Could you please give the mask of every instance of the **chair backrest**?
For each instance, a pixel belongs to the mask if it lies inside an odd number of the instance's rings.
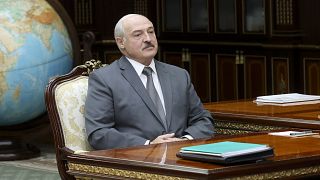
[[[53,135],[55,146],[57,163],[60,175],[64,180],[69,178],[66,172],[66,163],[63,158],[66,156],[65,152],[71,153],[75,153],[83,151],[90,151],[92,149],[88,142],[86,137],[84,113],[84,106],[87,93],[88,83],[88,75],[93,70],[103,66],[100,61],[91,60],[86,62],[85,65],[76,66],[70,73],[56,77],[50,81],[46,89],[45,101]]]
[[[84,111],[84,106],[87,93],[88,85],[88,76],[79,76],[74,79],[64,82],[56,86],[55,91],[55,99],[61,125],[63,137],[65,144],[65,146],[73,151],[88,151],[93,150],[88,143],[86,136],[85,126]]]

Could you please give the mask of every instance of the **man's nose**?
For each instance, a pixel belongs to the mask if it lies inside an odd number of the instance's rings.
[[[151,38],[149,34],[147,33],[145,33],[144,40],[146,42],[150,42],[151,40]]]

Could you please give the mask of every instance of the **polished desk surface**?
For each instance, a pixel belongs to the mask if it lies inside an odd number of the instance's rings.
[[[260,122],[264,122],[268,124],[277,123],[284,126],[289,125],[285,123],[292,123],[292,127],[305,128],[316,129],[320,129],[320,104],[297,105],[293,106],[286,106],[264,105],[258,105],[252,100],[239,100],[237,101],[226,101],[206,103],[205,102],[204,107],[212,113],[214,117],[218,118],[238,120],[238,119],[255,120],[259,120]]]
[[[118,168],[127,171],[141,172],[140,176],[144,177],[144,173],[154,173],[162,175],[165,177],[176,177],[202,179],[239,177],[253,179],[257,178],[258,176],[262,179],[267,178],[282,177],[304,175],[311,173],[320,174],[320,135],[309,136],[305,137],[284,137],[265,134],[253,134],[242,136],[218,137],[209,139],[186,141],[161,144],[121,149],[91,151],[69,161],[77,163],[77,159],[86,159],[86,164],[97,164],[95,166],[113,168],[112,173]],[[222,165],[181,159],[175,156],[181,147],[223,141],[231,141],[267,144],[274,148],[275,156],[264,161],[253,163],[247,163],[235,165]]]

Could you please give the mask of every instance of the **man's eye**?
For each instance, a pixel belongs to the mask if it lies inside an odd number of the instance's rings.
[[[134,34],[135,37],[137,37],[141,36],[141,34]]]

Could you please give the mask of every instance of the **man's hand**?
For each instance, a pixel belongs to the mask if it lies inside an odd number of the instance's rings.
[[[187,139],[183,139],[174,137],[175,134],[173,133],[169,133],[171,134],[166,134],[158,136],[157,138],[150,142],[150,144],[155,144],[167,142],[182,141]]]

